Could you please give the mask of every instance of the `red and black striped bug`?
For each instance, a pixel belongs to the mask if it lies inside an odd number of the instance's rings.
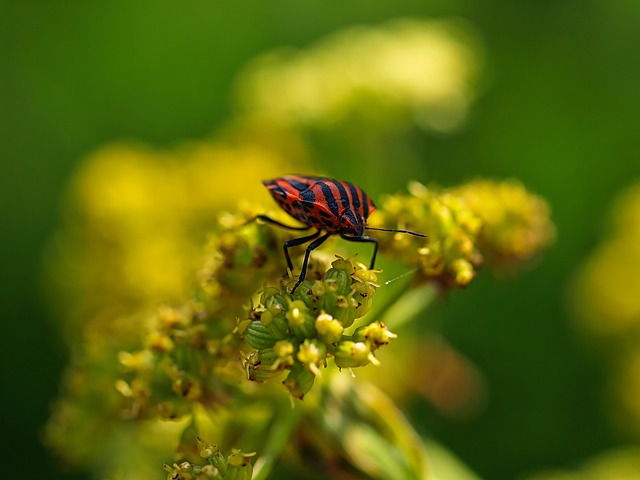
[[[374,230],[405,233],[426,238],[426,235],[406,230],[396,230],[368,227],[366,223],[368,216],[377,208],[364,191],[352,183],[324,177],[315,177],[295,175],[291,175],[263,181],[278,205],[290,215],[306,226],[298,227],[286,225],[265,215],[259,215],[255,218],[289,230],[302,230],[317,229],[313,234],[286,241],[283,246],[288,268],[293,272],[293,267],[288,248],[310,242],[305,254],[300,276],[291,293],[295,291],[305,278],[310,254],[332,235],[340,235],[343,239],[354,242],[373,243],[374,248],[370,265],[370,269],[374,268],[379,243],[375,238],[364,235],[365,230]]]

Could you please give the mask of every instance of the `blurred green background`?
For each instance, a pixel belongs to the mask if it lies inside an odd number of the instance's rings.
[[[232,81],[243,65],[255,55],[278,46],[304,46],[333,31],[355,24],[374,24],[397,17],[460,18],[476,30],[483,44],[486,66],[480,82],[480,95],[463,130],[453,135],[420,137],[428,156],[418,165],[401,165],[367,189],[372,196],[401,189],[412,177],[450,185],[478,176],[515,177],[550,201],[559,239],[536,269],[504,282],[482,274],[468,289],[451,294],[438,309],[445,338],[478,366],[490,390],[486,408],[473,418],[458,421],[442,417],[423,403],[408,411],[419,429],[439,440],[485,479],[509,479],[547,467],[569,467],[622,441],[609,425],[603,407],[603,372],[598,359],[572,328],[565,298],[567,282],[604,233],[606,213],[616,193],[639,175],[637,120],[640,110],[640,63],[637,58],[640,41],[640,3],[629,1],[432,1],[244,1],[242,5],[206,0],[164,1],[58,2],[4,1],[0,7],[0,156],[2,163],[2,294],[4,329],[1,339],[3,391],[0,401],[4,465],[30,464],[33,478],[64,478],[38,439],[68,355],[42,296],[40,269],[43,248],[60,218],[59,203],[70,177],[84,156],[109,141],[133,138],[160,147],[207,136],[229,116]],[[356,179],[366,166],[327,159],[321,168],[338,178]]]

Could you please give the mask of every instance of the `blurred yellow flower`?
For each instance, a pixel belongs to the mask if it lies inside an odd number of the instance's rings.
[[[602,243],[589,257],[579,271],[572,292],[572,303],[581,326],[592,335],[623,339],[629,335],[640,333],[640,248],[640,182],[636,182],[616,200],[611,213],[610,227],[607,237]]]
[[[610,389],[607,399],[612,420],[624,433],[636,439],[640,437],[640,310],[640,204],[640,181],[637,181],[617,198],[611,210],[606,238],[589,256],[579,269],[569,292],[569,298],[579,328],[602,349],[608,363],[610,376]],[[637,476],[625,478],[640,478],[640,472]]]
[[[475,180],[454,189],[452,193],[461,197],[472,212],[482,220],[482,227],[479,234],[479,248],[489,264],[499,267],[506,267],[518,265],[537,255],[555,239],[555,228],[550,219],[550,209],[546,200],[528,191],[518,182],[514,180],[499,181],[485,180]]]
[[[640,450],[636,447],[622,447],[598,455],[590,459],[577,471],[553,471],[541,473],[532,476],[526,477],[526,480],[640,480]]]
[[[206,231],[216,224],[219,212],[243,199],[270,204],[268,193],[262,188],[261,181],[283,171],[298,169],[305,156],[304,150],[297,141],[272,130],[268,141],[250,129],[243,133],[234,132],[240,138],[222,138],[186,144],[160,152],[142,144],[118,143],[105,146],[89,156],[72,183],[65,206],[65,221],[56,233],[50,245],[46,272],[53,281],[52,297],[68,321],[111,323],[115,318],[164,301],[184,301],[191,292],[195,279],[193,273],[200,263]]]
[[[272,52],[260,57],[249,66],[239,80],[238,98],[242,108],[252,114],[264,115],[287,124],[309,124],[328,125],[352,116],[356,112],[366,113],[358,118],[384,123],[405,123],[404,118],[410,117],[422,127],[444,132],[453,130],[464,121],[470,104],[474,97],[474,84],[478,69],[479,46],[468,26],[456,22],[403,19],[375,27],[355,27],[330,35],[307,49],[298,51],[291,49]]]

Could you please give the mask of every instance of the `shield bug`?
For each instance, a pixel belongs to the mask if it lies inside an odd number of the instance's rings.
[[[372,243],[374,247],[369,269],[374,268],[378,247],[377,239],[365,235],[365,230],[371,230],[406,233],[426,239],[426,235],[411,231],[368,227],[365,222],[376,207],[366,193],[359,187],[349,182],[323,177],[288,175],[263,182],[278,205],[290,215],[305,226],[299,227],[286,225],[265,215],[258,215],[256,219],[290,230],[306,231],[315,227],[316,231],[312,234],[286,241],[283,246],[288,268],[293,272],[293,266],[288,249],[311,241],[306,250],[300,275],[292,291],[292,294],[305,278],[310,254],[332,235],[338,235],[347,241],[367,243]]]

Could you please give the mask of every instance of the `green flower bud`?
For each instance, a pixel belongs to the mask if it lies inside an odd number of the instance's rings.
[[[236,320],[236,328],[235,332],[242,338],[253,320],[252,318],[248,318],[241,321],[238,317]],[[254,309],[250,314],[251,317],[253,317],[253,314],[257,313],[257,309]]]
[[[290,368],[294,363],[293,352],[294,354],[296,348],[294,344],[287,340],[282,340],[275,343],[273,350],[278,357],[277,362],[277,366],[281,368]]]
[[[288,311],[286,317],[294,335],[301,340],[315,337],[315,318],[307,306],[300,300],[295,300],[290,302]]]
[[[303,325],[305,321],[305,314],[307,310],[306,306],[303,301],[298,300],[290,302],[288,311],[286,317],[291,327],[297,327]]]
[[[225,473],[227,469],[227,460],[220,450],[215,446],[211,446],[214,451],[214,456],[207,458],[211,463],[211,465],[215,467],[220,473]]]
[[[173,469],[168,477],[170,479],[190,480],[195,477],[193,477],[193,473],[194,467],[191,463],[187,462],[182,462],[180,465],[174,464]]]
[[[273,348],[279,358],[283,358],[294,353],[296,347],[290,341],[284,340],[276,342]]]
[[[377,322],[375,322],[368,325],[358,328],[353,335],[353,340],[358,341],[364,341],[377,348],[382,345],[389,343],[391,339],[397,338],[397,335],[388,330],[384,324]]]
[[[325,284],[329,284],[333,283],[336,287],[335,290],[338,295],[345,295],[350,292],[352,279],[351,278],[351,273],[353,270],[351,263],[344,260],[337,260],[331,265],[333,265],[339,262],[348,262],[349,268],[340,263],[341,268],[332,268],[324,275],[323,280]]]
[[[375,273],[365,269],[357,269],[354,275],[355,281],[353,285],[354,293],[354,297],[358,305],[356,309],[356,318],[359,318],[365,315],[371,308],[373,301],[373,296],[378,285],[374,282],[377,280]]]
[[[245,371],[246,377],[249,381],[264,382],[272,379],[281,373],[278,369],[271,368],[271,365],[262,365],[262,361],[260,357],[260,352],[253,352],[246,356],[242,355],[242,364]]]
[[[304,364],[315,363],[320,360],[320,352],[316,344],[311,342],[307,338],[299,348],[298,352],[296,356],[298,360]]]
[[[315,380],[315,375],[312,373],[301,363],[296,362],[291,369],[287,377],[283,382],[283,383],[290,393],[295,398],[302,399],[307,392],[311,389]]]
[[[260,350],[273,347],[277,340],[272,333],[272,329],[263,324],[261,321],[253,321],[244,332],[244,340],[253,348]]]
[[[268,326],[272,324],[273,320],[273,314],[270,310],[266,309],[261,313],[260,317],[260,321],[264,326]],[[256,310],[255,308],[254,311]]]
[[[200,457],[207,459],[212,459],[217,456],[221,454],[219,449],[215,445],[211,445],[205,442],[202,438],[198,436],[197,439],[198,446],[200,447]]]
[[[353,287],[355,293],[361,296],[365,297],[374,294],[376,286],[370,283],[354,282]]]
[[[357,311],[358,303],[352,296],[344,296],[339,296],[335,305],[333,308],[327,310],[328,313],[332,314],[334,318],[340,321],[345,328],[347,328],[352,325],[355,320]]]
[[[205,478],[220,478],[220,472],[215,466],[211,465],[204,465],[201,470],[201,474],[205,476]]]
[[[316,319],[315,324],[316,330],[320,338],[326,343],[331,344],[340,340],[344,331],[344,328],[340,321],[336,320],[329,313],[321,313]]]
[[[253,473],[253,469],[252,465],[248,459],[256,454],[254,452],[246,454],[236,449],[232,449],[232,453],[229,455],[227,464],[228,468],[224,476],[224,480],[251,480]]]
[[[267,348],[258,351],[258,356],[260,364],[260,368],[272,367],[279,359],[279,357],[273,348]]]
[[[333,269],[346,272],[348,275],[352,275],[354,273],[355,269],[354,265],[350,260],[337,256],[337,259],[331,263]]]
[[[340,368],[345,368],[360,367],[372,363],[377,365],[380,362],[374,357],[368,344],[364,342],[342,341],[338,345],[334,353],[336,365]]]
[[[327,311],[331,310],[335,310],[335,306],[338,299],[338,287],[337,282],[330,280],[316,282],[316,286],[314,287],[316,294],[319,299],[318,305],[318,309]]]
[[[326,294],[327,290],[326,286],[322,280],[318,281],[313,282],[312,291],[314,297],[322,297]]]
[[[274,287],[266,287],[261,296],[261,302],[263,311],[260,318],[261,323],[268,327],[271,334],[275,339],[283,339],[287,337],[289,332],[289,326],[285,314],[285,298],[280,294],[280,290]]]
[[[370,310],[373,304],[373,296],[369,295],[364,297],[360,297],[358,305],[355,315],[357,319],[367,314]]]
[[[377,286],[377,278],[376,271],[367,269],[363,267],[364,268],[359,268],[354,271],[353,277],[358,281],[362,283],[368,284],[369,283],[373,284]]]
[[[278,339],[284,339],[288,337],[290,333],[289,325],[284,308],[280,313],[272,318],[272,323],[268,326],[273,336]]]
[[[281,292],[278,288],[274,287],[265,287],[262,291],[261,297],[260,299],[260,303],[266,306],[270,306],[273,302],[273,298],[279,296]]]
[[[307,338],[299,348],[296,358],[313,374],[316,376],[320,374],[319,366],[325,363],[326,355],[326,346],[316,340],[308,340]]]
[[[304,280],[295,292],[294,297],[295,298],[301,301],[309,308],[313,308],[317,301],[317,297],[314,292],[314,285],[319,282],[308,280]]]

